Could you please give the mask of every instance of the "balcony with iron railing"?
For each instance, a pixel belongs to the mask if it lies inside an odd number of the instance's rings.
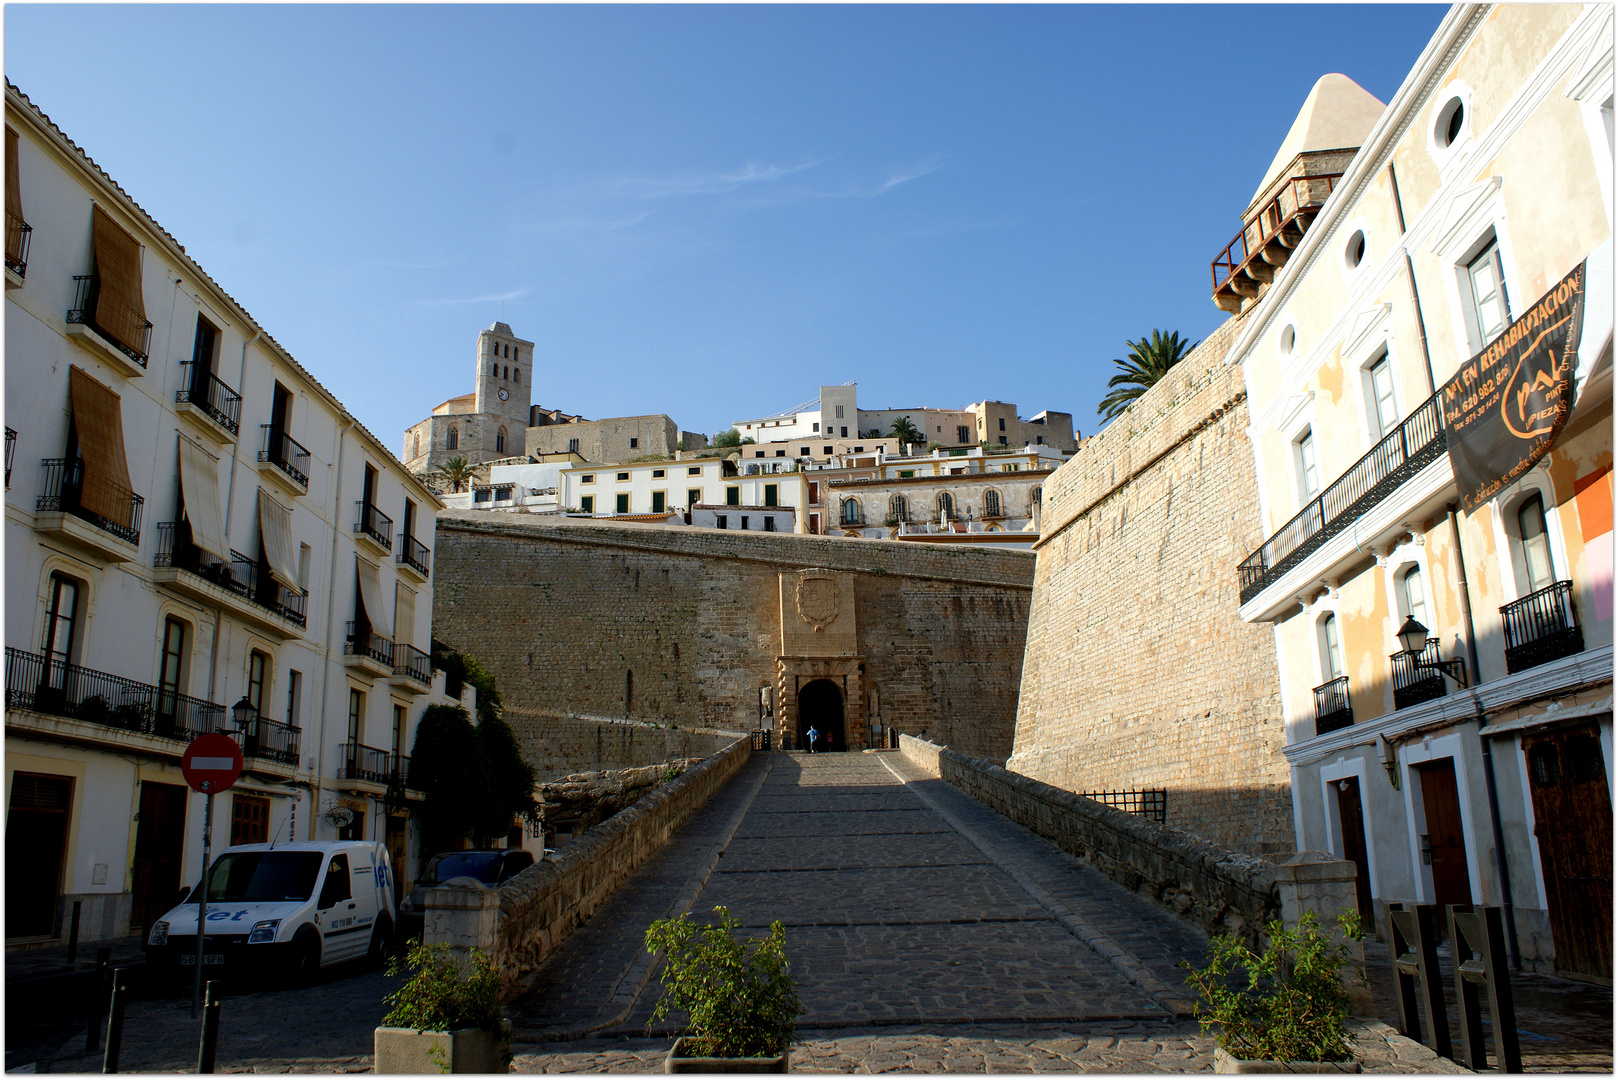
[[[108,728],[185,742],[203,734],[228,730],[229,715],[224,706],[162,688],[10,647],[6,649],[7,709],[31,711],[85,722]]]
[[[393,521],[376,507],[363,501],[356,502],[357,518],[353,527],[353,531],[356,537],[369,542],[383,554],[391,553]]]
[[[341,744],[339,751],[338,779],[361,780],[386,785],[393,779],[395,756],[385,750],[354,742]]]
[[[1388,435],[1287,522],[1239,566],[1240,600],[1244,605],[1325,543],[1393,494],[1410,477],[1440,457],[1447,447],[1440,397],[1435,393]]]
[[[1444,676],[1439,666],[1442,660],[1439,638],[1428,638],[1419,656],[1403,651],[1390,655],[1395,710],[1402,709],[1445,696]]]
[[[1564,579],[1500,608],[1505,640],[1505,656],[1508,673],[1515,673],[1584,651],[1582,628],[1572,596],[1572,582]]]
[[[431,689],[433,677],[433,669],[430,655],[410,645],[395,642],[392,647],[393,669],[393,685],[408,692],[421,693]]]
[[[42,515],[59,514],[86,522],[96,529],[130,545],[139,546],[142,513],[144,501],[142,497],[101,476],[86,477],[83,459],[42,459],[42,491],[36,502],[36,512]],[[43,530],[51,529],[51,522],[35,522]],[[98,509],[93,510],[84,505],[87,501]]]
[[[1315,704],[1315,727],[1317,736],[1350,726],[1354,723],[1349,690],[1349,677],[1342,676],[1314,688]]]
[[[376,673],[383,676],[392,675],[394,646],[392,640],[375,632],[366,624],[356,621],[348,621],[346,625],[346,632],[343,651],[346,661],[352,660],[364,666],[373,666],[379,669]]]
[[[25,279],[31,243],[32,226],[15,214],[8,210],[6,214],[6,241],[5,262],[6,270],[15,275],[19,285]]]
[[[396,563],[400,568],[418,575],[421,581],[425,581],[430,573],[430,550],[409,534],[400,534],[400,550],[396,557]]]
[[[303,591],[286,587],[247,556],[233,549],[228,564],[190,542],[189,525],[165,521],[157,526],[157,551],[153,563],[154,569],[179,571],[209,584],[252,607],[232,603],[232,610],[251,617],[261,625],[285,632],[286,628],[276,623],[265,623],[252,609],[257,609],[302,628],[306,626],[307,595]],[[203,590],[199,597],[206,600],[218,600],[217,594]],[[189,593],[196,595],[196,589],[184,589]]]
[[[241,396],[204,367],[194,361],[185,361],[181,364],[183,371],[183,387],[175,392],[176,403],[199,412],[209,421],[232,437],[238,435],[241,404]]]
[[[1273,280],[1276,272],[1285,264],[1341,176],[1341,172],[1296,175],[1285,178],[1273,196],[1251,211],[1244,221],[1243,229],[1211,263],[1214,303],[1223,310],[1233,313],[1239,312],[1244,301],[1256,298],[1264,285]],[[1300,163],[1294,167],[1307,169],[1309,165]]]
[[[311,453],[285,432],[271,424],[261,425],[262,441],[258,456],[261,472],[279,481],[294,494],[306,494],[308,489]]]
[[[75,300],[65,319],[71,335],[74,327],[86,328],[94,333],[97,352],[110,353],[109,358],[126,360],[144,370],[148,363],[152,325],[139,310],[110,298],[101,290],[98,275],[75,275]]]

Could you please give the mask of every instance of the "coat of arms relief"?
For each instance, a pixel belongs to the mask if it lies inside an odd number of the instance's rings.
[[[807,572],[800,575],[796,586],[795,597],[798,616],[815,631],[819,632],[836,620],[840,609],[840,598],[838,584],[834,575],[827,572]]]

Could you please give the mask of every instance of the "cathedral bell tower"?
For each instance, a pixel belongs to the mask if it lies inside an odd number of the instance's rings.
[[[497,322],[478,336],[474,412],[488,416],[486,439],[490,456],[515,456],[522,453],[532,399],[533,343],[516,337],[507,323]],[[503,445],[496,445],[500,430],[504,432]]]

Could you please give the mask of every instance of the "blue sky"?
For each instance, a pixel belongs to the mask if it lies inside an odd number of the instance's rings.
[[[471,386],[475,332],[500,318],[537,344],[536,403],[594,417],[666,412],[685,428],[709,432],[813,398],[819,385],[858,379],[862,407],[960,407],[984,397],[1070,412],[1086,434],[1125,341],[1161,327],[1199,339],[1226,317],[1210,301],[1209,262],[1239,230],[1238,218],[1316,78],[1341,71],[1387,102],[1443,17],[1442,6],[245,6],[5,5],[5,73],[153,214],[220,283],[397,453],[404,427]]]

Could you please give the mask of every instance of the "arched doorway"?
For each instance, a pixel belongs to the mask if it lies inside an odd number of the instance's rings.
[[[835,682],[827,679],[816,679],[802,686],[798,693],[797,706],[797,744],[804,749],[808,749],[807,732],[812,725],[823,736],[816,747],[820,750],[828,749],[824,736],[831,736],[830,751],[841,752],[847,748],[844,719],[844,704],[841,691]]]

